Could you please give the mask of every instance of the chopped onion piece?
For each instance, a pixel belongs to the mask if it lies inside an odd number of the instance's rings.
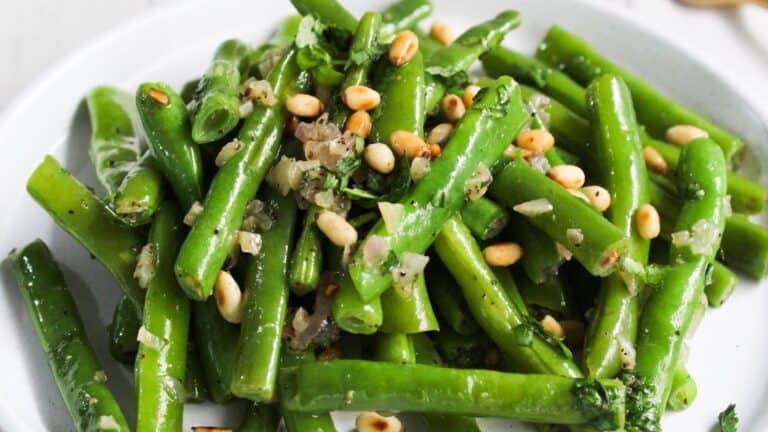
[[[528,163],[529,161],[531,167],[542,174],[546,174],[549,170],[551,166],[547,158],[542,154],[538,154],[528,158]]]
[[[118,431],[122,430],[120,426],[112,415],[107,416],[103,416],[103,415],[99,417],[99,430],[104,431],[108,431],[113,430]]]
[[[700,219],[692,227],[692,239],[690,246],[691,250],[694,254],[701,255],[709,253],[719,236],[719,231],[716,225],[708,220]]]
[[[413,181],[418,182],[428,174],[431,169],[431,163],[429,158],[420,157],[416,157],[411,161],[410,170],[409,168],[410,175]]]
[[[149,348],[153,349],[158,350],[162,348],[164,344],[161,338],[147,330],[144,326],[141,326],[138,331],[137,337],[137,341]]]
[[[372,235],[366,242],[363,251],[363,263],[367,266],[380,266],[385,262],[388,256],[389,252],[388,239],[378,235]]]
[[[429,261],[430,257],[410,252],[406,252],[401,255],[400,264],[392,268],[391,272],[393,279],[393,287],[408,295],[412,290],[412,285],[423,271]]]
[[[251,100],[263,106],[269,107],[274,105],[277,101],[270,83],[266,80],[249,80],[246,91],[246,96]]]
[[[146,289],[148,285],[154,277],[156,272],[156,255],[153,244],[149,243],[143,246],[137,258],[137,262],[133,277],[137,279],[140,287]]]
[[[95,382],[103,383],[107,381],[107,376],[105,372],[101,370],[94,372],[94,376],[93,378]]]
[[[539,117],[544,127],[548,129],[550,124],[550,113],[549,106],[551,102],[549,97],[540,93],[536,93],[530,98],[529,102],[530,106],[535,112]]]
[[[308,328],[309,324],[309,319],[310,315],[303,307],[299,307],[294,316],[292,322],[292,327],[296,334],[300,334],[304,332]]]
[[[691,235],[689,231],[686,230],[682,231],[675,232],[670,235],[672,245],[676,247],[682,247],[690,245],[692,241]]]
[[[584,235],[581,229],[575,228],[570,228],[566,230],[566,237],[570,243],[572,245],[576,247],[580,246],[584,239]]]
[[[545,198],[542,198],[528,201],[518,204],[513,207],[513,210],[528,217],[534,217],[543,214],[551,212],[554,208],[550,201]]]
[[[270,185],[274,187],[285,197],[291,189],[292,182],[291,179],[292,174],[291,169],[295,161],[295,159],[282,156],[280,160],[270,169],[266,176],[266,180]]]
[[[261,249],[262,243],[262,239],[261,235],[252,232],[244,231],[237,231],[237,242],[239,243],[240,249],[243,252],[252,255],[257,255]]]
[[[565,247],[565,246],[558,242],[555,243],[556,249],[559,255],[567,261],[571,261],[573,253]]]
[[[252,101],[250,100],[246,100],[246,101],[242,103],[239,107],[239,114],[240,118],[244,118],[250,115],[253,111],[254,106]]]
[[[732,216],[733,212],[732,207],[732,199],[731,195],[726,195],[724,198],[725,216],[728,217]]]
[[[217,167],[221,167],[224,165],[242,149],[243,143],[236,138],[223,146],[217,155],[215,159],[215,164]]]
[[[625,338],[620,335],[617,339],[621,361],[621,365],[623,369],[630,369],[634,368],[636,361],[636,351],[633,345]]]
[[[331,188],[327,190],[325,190],[315,193],[313,199],[315,204],[322,208],[326,209],[331,207],[334,203],[335,199],[334,192]]]
[[[493,179],[491,171],[482,161],[475,170],[472,176],[467,181],[464,188],[465,196],[468,199],[472,201],[479,199],[485,194]]]
[[[203,212],[204,208],[199,201],[195,201],[191,206],[187,213],[183,219],[183,223],[188,226],[193,226],[201,213]]]
[[[618,274],[624,284],[626,288],[628,293],[633,296],[639,292],[639,287],[638,280],[636,276],[626,271],[617,271]]]
[[[397,203],[392,203],[383,201],[378,203],[379,210],[388,233],[391,234],[395,233],[399,228],[404,210],[404,205]]]

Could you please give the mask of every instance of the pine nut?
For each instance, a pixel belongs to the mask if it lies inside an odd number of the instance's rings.
[[[509,266],[517,262],[523,256],[523,250],[520,245],[512,242],[505,242],[491,245],[483,249],[483,255],[486,262],[492,266]]]
[[[149,88],[147,91],[148,94],[153,100],[161,105],[166,106],[169,104],[169,96],[164,92],[160,90],[153,88]]]
[[[543,154],[554,146],[555,142],[554,136],[548,131],[541,129],[532,129],[519,133],[516,137],[515,142],[517,146],[523,149],[531,151],[537,154]]]
[[[220,427],[206,426],[193,426],[192,428],[192,432],[233,432],[233,429],[229,428]]]
[[[409,132],[401,130],[396,130],[390,136],[390,141],[392,148],[397,155],[407,154],[409,159],[413,159],[420,156],[427,156],[429,153],[426,143],[417,136]]]
[[[286,102],[286,106],[289,112],[299,117],[315,117],[321,114],[324,110],[324,106],[321,100],[313,95],[305,94],[296,94],[287,98]]]
[[[567,189],[569,193],[583,201],[588,204],[592,205],[592,204],[586,194],[581,191],[582,190],[576,189]]]
[[[454,37],[449,27],[445,23],[438,21],[434,21],[431,26],[429,33],[430,37],[437,41],[439,43],[444,46],[448,45],[453,41]]]
[[[374,412],[362,412],[357,416],[355,424],[358,432],[403,432],[404,430],[403,426],[399,419],[394,416],[386,417]]]
[[[477,85],[472,84],[467,86],[464,90],[463,95],[463,102],[466,108],[470,108],[473,104],[475,95],[480,91],[481,87]]]
[[[337,213],[330,211],[322,211],[317,217],[316,223],[318,227],[326,236],[330,240],[336,245],[342,247],[349,246],[357,242],[358,234],[354,227],[345,219]]]
[[[229,272],[221,270],[216,279],[214,295],[218,309],[222,317],[227,321],[234,324],[240,323],[242,316],[242,293],[238,284]]]
[[[585,179],[585,175],[583,171],[579,166],[565,164],[563,165],[558,165],[550,168],[547,173],[549,177],[562,186],[568,189],[577,189],[583,186]]]
[[[431,129],[427,136],[426,142],[429,144],[436,144],[442,146],[446,144],[452,133],[454,128],[451,123],[440,123]]]
[[[432,159],[436,158],[440,156],[442,150],[440,146],[436,144],[429,144],[427,145],[429,153]]]
[[[560,323],[553,317],[550,315],[546,315],[540,322],[542,327],[545,331],[558,338],[564,338],[565,334],[564,330]]]
[[[600,212],[603,212],[609,208],[611,203],[611,197],[609,191],[602,187],[597,185],[593,185],[582,188],[582,192],[588,199],[592,206]]]
[[[387,174],[393,171],[395,166],[395,157],[390,147],[382,143],[373,143],[365,147],[363,154],[365,160],[369,167],[378,172],[383,174]]]
[[[463,103],[462,99],[455,95],[449,94],[444,97],[441,102],[441,109],[446,119],[455,124],[463,116],[466,111],[466,108]]]
[[[709,136],[707,132],[695,126],[689,125],[675,125],[666,130],[665,139],[669,142],[678,146],[684,146],[694,139]]]
[[[643,154],[646,166],[653,171],[661,174],[665,174],[668,168],[668,164],[661,155],[655,148],[646,145],[643,149]]]
[[[650,204],[641,205],[636,212],[636,221],[638,233],[645,239],[651,239],[655,238],[659,235],[661,227],[659,214],[654,206]]]
[[[347,120],[345,128],[345,131],[355,133],[365,139],[369,134],[372,126],[372,121],[368,112],[363,110],[359,110],[351,114]]]
[[[345,89],[342,94],[342,98],[345,104],[352,110],[370,110],[376,107],[380,102],[380,96],[378,92],[364,85],[353,85]]]
[[[394,65],[399,66],[406,63],[417,53],[419,46],[418,39],[415,33],[409,30],[405,30],[397,34],[393,40],[389,48],[388,55],[390,60]]]

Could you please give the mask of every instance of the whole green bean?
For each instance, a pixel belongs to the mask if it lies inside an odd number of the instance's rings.
[[[548,64],[561,69],[581,84],[586,84],[598,76],[607,73],[615,74],[624,79],[631,90],[638,119],[653,136],[663,137],[667,129],[673,126],[682,124],[693,125],[705,131],[720,146],[728,161],[744,148],[744,143],[737,137],[716,125],[704,116],[693,112],[668,98],[640,79],[622,69],[602,56],[585,41],[557,26],[552,26],[540,44],[536,53],[536,57]]]
[[[145,83],[139,86],[136,95],[136,103],[149,146],[160,170],[169,182],[182,209],[186,212],[194,202],[199,200],[202,195],[202,163],[199,148],[190,135],[190,124],[185,104],[179,95],[169,86],[163,83]]]
[[[390,42],[397,33],[417,26],[421,21],[432,13],[432,4],[431,0],[397,0],[386,7],[381,13],[382,18],[385,23],[381,28],[379,38],[385,43]]]
[[[381,304],[383,316],[383,320],[379,330],[386,333],[401,333],[408,334],[440,330],[429,296],[423,274],[419,274],[409,290],[388,289],[381,297]]]
[[[375,335],[373,343],[373,360],[398,364],[412,364],[416,361],[413,343],[409,335],[402,333],[379,333]]]
[[[433,53],[425,62],[427,73],[444,78],[454,78],[458,75],[463,75],[466,79],[466,72],[479,57],[491,47],[499,45],[506,34],[520,25],[521,21],[519,13],[512,10],[505,10],[496,15],[493,19],[483,22],[469,28],[453,41],[450,45],[442,47]]]
[[[241,81],[240,66],[248,52],[248,47],[241,41],[234,39],[230,39],[221,43],[215,51],[211,65],[198,84],[196,102],[190,105],[191,129],[191,136],[194,141],[201,144],[218,140],[225,136],[234,129],[240,120],[240,99],[239,90]]]
[[[107,268],[117,281],[126,296],[131,299],[139,313],[143,307],[144,292],[133,277],[137,256],[145,240],[139,232],[118,222],[112,217],[108,208],[94,195],[92,191],[76,179],[51,156],[46,156],[28,179],[27,190],[31,197],[41,205],[61,228],[71,235]]]
[[[281,410],[284,420],[285,426],[288,432],[303,432],[307,431],[320,432],[337,432],[330,414],[327,411],[322,413],[306,413],[291,409],[287,407],[282,403]],[[281,358],[281,368],[291,368],[303,365],[315,363],[315,356],[313,352],[309,350],[299,353],[293,352],[283,347]],[[284,402],[284,395],[280,393],[281,402]],[[282,377],[278,384],[282,386]]]
[[[686,368],[682,365],[678,365],[674,372],[672,380],[670,396],[667,402],[667,408],[674,411],[683,411],[692,405],[698,393],[698,388],[695,381]]]
[[[301,15],[313,15],[327,25],[350,33],[354,32],[357,26],[357,19],[336,0],[291,0],[292,4]]]
[[[172,272],[173,263],[185,231],[181,221],[182,215],[174,202],[166,201],[160,207],[154,218],[149,235],[149,241],[155,252],[155,276],[148,282],[142,325],[138,336],[140,343],[135,366],[137,406],[136,432],[149,431],[177,431],[182,429],[183,406],[187,396],[185,387],[190,313],[189,301],[180,288]]]
[[[443,322],[455,332],[462,335],[471,335],[477,333],[478,329],[478,325],[472,316],[458,286],[442,263],[431,263],[428,267],[426,279],[429,294],[437,309],[438,314],[441,316]]]
[[[467,229],[456,216],[446,222],[435,242],[434,247],[441,260],[452,274],[461,287],[465,299],[475,319],[485,332],[499,347],[502,351],[511,357],[527,372],[550,373],[564,376],[578,377],[582,374],[571,359],[567,358],[546,341],[538,336],[533,336],[529,347],[518,343],[515,332],[517,327],[527,323],[528,319],[510,299],[498,280],[486,263],[477,244]]]
[[[137,226],[149,223],[163,200],[163,178],[151,154],[147,151],[124,178],[111,200],[110,205],[115,213],[120,217],[123,222],[131,226]]]
[[[440,228],[465,202],[465,188],[468,181],[482,164],[487,167],[495,162],[526,120],[527,116],[520,101],[518,86],[510,79],[505,77],[499,79],[481,95],[460,120],[439,158],[433,161],[430,170],[400,201],[404,208],[399,229],[394,233],[387,233],[383,222],[379,221],[370,231],[350,263],[349,271],[356,288],[364,300],[369,300],[378,296],[389,288],[392,282],[390,269],[366,264],[362,258],[366,243],[373,236],[387,237],[390,252],[399,258],[404,251],[423,253],[437,235]]]
[[[461,209],[460,213],[462,220],[476,237],[481,240],[488,240],[500,234],[508,224],[509,220],[509,214],[506,209],[492,200],[485,197],[482,197],[476,200],[467,202]]]
[[[240,333],[239,327],[226,321],[221,317],[214,299],[211,298],[203,302],[193,302],[192,328],[195,344],[197,348],[207,384],[208,389],[214,402],[221,403],[228,401],[232,396],[230,387],[233,369],[231,365],[235,364],[238,338]]]
[[[314,291],[317,287],[323,264],[323,253],[322,236],[315,223],[316,210],[310,208],[305,215],[303,227],[292,253],[290,260],[290,267],[288,273],[288,281],[292,292],[297,295],[302,296]]]
[[[111,430],[125,432],[130,430],[121,410],[105,382],[106,378],[97,358],[87,339],[84,328],[72,296],[68,290],[60,269],[43,241],[36,240],[24,247],[12,251],[8,258],[17,283],[30,315],[40,342],[62,397],[77,430],[82,432],[102,430],[102,425],[109,423]]]
[[[390,138],[393,132],[400,130],[409,132],[418,136],[423,136],[424,124],[426,114],[423,95],[425,90],[424,83],[424,67],[421,53],[416,53],[405,65],[397,66],[388,61],[382,63],[381,69],[375,78],[375,85],[381,96],[381,101],[372,114],[372,127],[369,138],[372,142],[382,142],[391,145]]]
[[[277,432],[281,417],[276,407],[272,405],[260,404],[250,404],[245,412],[243,420],[237,429],[238,432]]]
[[[114,310],[112,322],[110,326],[110,353],[114,359],[125,364],[134,364],[138,350],[137,336],[141,321],[139,314],[134,304],[127,296],[123,295]]]
[[[675,232],[689,231],[693,237],[702,222],[712,229],[704,241],[696,246],[672,243],[670,250],[670,260],[671,266],[664,277],[663,286],[653,292],[645,304],[638,329],[637,357],[634,372],[642,381],[646,404],[641,407],[630,407],[628,422],[638,428],[656,428],[671,391],[672,375],[677,364],[681,348],[693,320],[694,313],[703,294],[707,271],[719,247],[720,236],[725,226],[726,163],[720,148],[711,139],[702,138],[691,141],[682,151],[677,173],[679,193],[686,198],[675,226]]]
[[[526,421],[568,424],[581,424],[593,426],[599,430],[613,430],[623,425],[624,393],[622,384],[615,380],[591,381],[548,375],[515,374],[481,370],[461,370],[422,365],[401,365],[360,360],[340,360],[331,362],[322,362],[283,369],[281,375],[283,402],[285,407],[306,412],[341,409],[346,410],[382,410],[393,411],[404,410],[421,412],[514,418]]]
[[[705,294],[708,300],[708,304],[712,307],[718,307],[725,303],[732,293],[739,282],[738,277],[726,266],[719,262],[714,262],[711,272],[711,278],[705,286]]]
[[[265,206],[274,216],[275,221],[270,229],[262,233],[262,246],[258,255],[251,258],[248,263],[244,285],[245,295],[241,327],[231,387],[233,393],[237,396],[259,402],[270,402],[273,397],[278,373],[280,349],[288,301],[289,291],[286,275],[296,220],[297,205],[293,196],[284,197],[276,190],[270,187],[263,191]]]
[[[283,56],[267,77],[278,101],[272,107],[256,106],[241,128],[237,138],[242,148],[218,170],[212,182],[203,204],[204,208],[183,244],[176,261],[175,270],[177,277],[188,296],[198,300],[207,298],[211,293],[215,279],[230,251],[235,233],[240,226],[248,203],[254,196],[273,161],[278,149],[287,117],[284,101],[288,95],[301,92],[307,85],[307,74],[300,71],[295,61],[296,49],[290,49]]]
[[[596,174],[602,185],[609,190],[612,205],[606,210],[606,217],[630,239],[625,257],[644,266],[647,262],[650,242],[639,234],[635,214],[640,206],[649,202],[648,177],[630,91],[618,76],[605,74],[594,80],[586,90],[591,123],[595,131],[593,153],[597,155]],[[601,280],[600,292],[586,332],[583,363],[589,377],[615,377],[622,368],[621,351],[623,344],[635,344],[639,306],[638,291],[642,283],[637,276],[615,273]]]
[[[527,217],[528,221],[573,253],[574,257],[593,275],[603,276],[611,273],[626,250],[628,241],[622,231],[606,220],[589,205],[573,195],[560,185],[528,165],[524,161],[514,160],[496,178],[489,190],[492,197],[510,207],[520,204],[542,199],[549,203],[543,210],[549,210]],[[580,230],[582,239],[577,246],[569,239],[568,230]]]

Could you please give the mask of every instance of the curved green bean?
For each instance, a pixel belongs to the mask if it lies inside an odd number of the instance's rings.
[[[424,66],[421,54],[417,52],[406,64],[399,66],[387,62],[382,65],[375,79],[375,85],[381,96],[381,101],[372,113],[372,127],[369,138],[372,142],[382,142],[391,145],[390,138],[393,132],[400,130],[412,133],[418,136],[422,136],[426,114],[423,95],[425,90],[424,77]]]
[[[291,0],[292,4],[301,15],[313,15],[329,26],[352,33],[357,28],[357,19],[336,0]]]
[[[431,0],[397,0],[389,5],[381,11],[381,15],[384,22],[379,34],[381,41],[387,43],[400,31],[407,30],[417,26],[421,21],[432,13],[432,4]]]

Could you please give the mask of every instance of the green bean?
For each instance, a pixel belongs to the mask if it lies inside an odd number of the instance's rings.
[[[477,333],[479,328],[471,314],[459,288],[455,281],[441,263],[437,262],[428,266],[427,281],[427,285],[430,297],[434,303],[440,316],[445,324],[455,332],[462,335],[471,335]]]
[[[510,227],[516,227],[508,230],[511,237],[522,246],[524,253],[520,260],[520,265],[531,280],[535,283],[543,283],[557,276],[559,267],[566,260],[559,251],[555,242],[547,236],[544,232],[527,221],[525,217],[516,212],[510,212]]]
[[[51,156],[46,156],[27,181],[27,190],[31,197],[41,205],[61,228],[71,235],[107,268],[117,281],[126,296],[132,301],[139,312],[143,309],[144,292],[133,277],[138,253],[144,243],[144,238],[139,232],[124,225],[115,220],[106,206],[84,185],[75,178]]]
[[[602,185],[608,189],[611,197],[611,205],[606,211],[606,217],[630,239],[626,257],[644,266],[647,262],[650,242],[638,233],[635,214],[640,206],[649,202],[648,179],[637,123],[629,90],[621,79],[613,75],[603,75],[591,83],[587,90],[587,99],[595,134],[593,151],[597,158],[596,174]],[[639,310],[638,290],[642,282],[632,275],[615,273],[602,280],[600,291],[586,333],[583,362],[589,377],[615,377],[622,368],[621,354],[622,344],[634,344],[636,335]]]
[[[525,303],[518,289],[515,281],[509,268],[507,267],[499,267],[492,267],[491,269],[500,285],[509,298],[511,302],[522,316],[530,316]]]
[[[494,18],[471,27],[464,32],[449,45],[441,48],[434,52],[426,61],[426,72],[433,75],[449,79],[463,75],[466,79],[466,72],[479,57],[491,47],[499,45],[506,34],[520,25],[521,21],[519,13],[512,10],[505,10],[498,14]]]
[[[410,337],[403,333],[377,333],[374,339],[374,346],[373,359],[378,361],[399,364],[411,364],[415,363],[415,355],[413,343]]]
[[[445,224],[435,242],[434,247],[441,260],[459,283],[470,310],[478,323],[503,352],[513,358],[527,372],[550,373],[563,376],[580,377],[581,373],[571,359],[565,357],[544,339],[534,335],[528,347],[518,343],[515,329],[519,326],[528,323],[528,319],[510,299],[494,274],[486,263],[477,244],[467,229],[458,218],[454,217]]]
[[[197,78],[186,82],[180,89],[179,94],[185,104],[189,105],[191,102],[195,101],[196,97],[197,89],[202,78]]]
[[[187,350],[187,360],[185,384],[186,398],[187,402],[200,402],[208,400],[210,397],[209,391],[205,379],[205,375],[202,366],[197,348],[192,339],[189,339]]]
[[[289,290],[286,275],[296,220],[297,206],[293,196],[284,197],[273,188],[267,188],[264,192],[265,207],[273,214],[275,221],[270,229],[262,234],[262,246],[258,255],[251,258],[248,263],[244,285],[245,293],[242,321],[231,387],[233,393],[237,396],[260,402],[268,402],[273,399],[279,364],[279,358],[283,327],[288,303]]]
[[[490,199],[482,197],[476,200],[467,202],[460,211],[461,216],[463,221],[468,227],[475,237],[481,240],[488,240],[500,234],[504,229],[509,221],[509,214],[506,209]]]
[[[441,81],[429,74],[425,74],[424,104],[426,113],[432,116],[437,115],[440,108],[440,103],[446,92],[446,86]],[[419,50],[423,53],[425,51]],[[441,48],[441,45],[437,46]],[[426,54],[422,55],[426,57]]]
[[[725,225],[726,163],[720,148],[711,139],[702,138],[691,141],[682,151],[677,173],[679,192],[685,199],[675,226],[675,232],[687,231],[697,237],[697,230],[703,230],[700,224],[705,223],[711,231],[704,240],[691,245],[672,243],[670,250],[670,261],[672,265],[665,275],[662,287],[654,291],[645,304],[638,329],[637,360],[634,369],[644,395],[645,404],[630,407],[628,418],[630,424],[636,427],[657,428],[662,413],[670,394],[673,371],[678,363],[679,354],[704,291],[707,271],[719,247],[719,241]]]
[[[631,90],[638,119],[652,135],[662,137],[668,128],[681,124],[692,125],[704,130],[721,148],[728,161],[743,149],[744,144],[739,138],[719,127],[706,118],[676,103],[662,94],[640,79],[622,69],[602,56],[585,41],[557,26],[552,26],[542,41],[535,56],[547,64],[561,69],[581,84],[586,84],[598,76],[607,73],[615,74],[624,79]]]
[[[338,288],[334,298],[332,313],[335,320],[341,329],[350,333],[367,335],[374,334],[383,323],[383,319],[382,302],[380,297],[374,297],[370,302],[365,302],[355,288],[351,279],[346,273],[338,276],[336,280]]]
[[[545,199],[553,209],[527,218],[530,223],[545,232],[546,234],[572,252],[574,257],[593,275],[603,276],[612,273],[619,258],[627,249],[627,240],[619,229],[599,215],[592,207],[570,193],[564,188],[541,173],[530,167],[524,161],[514,160],[496,178],[489,190],[492,197],[510,207],[536,200]],[[578,246],[574,245],[567,234],[568,230],[579,230],[583,237]]]
[[[429,58],[432,54],[443,46],[436,40],[430,36],[420,28],[416,27],[411,29],[417,36],[419,43],[419,52],[422,54],[423,58]]]
[[[383,42],[387,43],[391,41],[397,33],[417,26],[421,21],[432,13],[432,4],[431,0],[397,0],[386,7],[381,13],[382,18],[385,23],[381,28],[379,37]]]
[[[114,311],[112,323],[110,326],[110,353],[114,359],[122,363],[130,365],[135,362],[138,349],[137,335],[141,322],[138,311],[136,309],[134,304],[127,296],[122,295]]]
[[[315,217],[316,211],[310,208],[305,215],[303,227],[292,253],[288,275],[289,286],[294,294],[302,296],[314,291],[317,287],[323,264],[322,237],[315,223]]]
[[[236,127],[240,120],[240,99],[239,90],[241,81],[240,66],[248,52],[248,47],[241,41],[234,39],[230,39],[221,43],[215,51],[212,62],[208,70],[199,82],[196,101],[190,107],[191,127],[191,136],[194,141],[201,144],[218,140],[225,136]]]
[[[518,86],[510,78],[500,78],[479,97],[458,123],[449,141],[443,150],[441,156],[433,161],[430,170],[399,202],[405,207],[397,233],[387,233],[383,222],[379,221],[370,231],[348,267],[356,288],[364,300],[369,300],[378,296],[391,286],[392,279],[389,269],[365,264],[362,255],[367,241],[374,236],[388,237],[389,251],[399,258],[404,251],[423,253],[437,235],[440,228],[464,203],[467,183],[481,165],[487,167],[493,164],[522,126],[527,117],[519,98]]]
[[[390,289],[381,295],[381,304],[383,316],[383,320],[379,330],[388,333],[401,333],[408,334],[439,330],[439,326],[427,291],[424,275],[420,273],[413,284],[408,290]]]
[[[163,200],[163,178],[152,155],[147,151],[124,178],[111,200],[110,205],[123,222],[131,226],[137,226],[149,223]]]
[[[708,304],[712,307],[718,307],[725,303],[732,293],[739,282],[738,277],[726,266],[718,262],[714,262],[711,274],[711,278],[705,286],[705,294],[708,300]]]
[[[391,145],[390,138],[393,132],[400,130],[412,133],[418,136],[423,136],[424,123],[426,114],[423,96],[425,90],[424,83],[424,67],[421,54],[417,52],[405,65],[397,66],[388,61],[382,63],[381,69],[375,78],[375,85],[381,96],[381,101],[372,114],[372,128],[368,139],[374,142],[382,142]]]
[[[168,85],[161,83],[143,83],[137,90],[136,103],[149,146],[160,170],[169,182],[181,207],[185,211],[189,209],[194,201],[199,200],[202,195],[202,164],[199,147],[193,142],[190,133],[190,124],[185,105],[180,96]]]
[[[180,288],[172,272],[173,261],[183,238],[184,229],[181,223],[182,215],[174,203],[165,201],[156,214],[149,233],[149,242],[155,252],[155,276],[148,282],[142,325],[138,336],[140,343],[135,366],[137,405],[136,431],[182,430],[183,406],[187,396],[185,387],[190,313],[189,301]]]
[[[291,409],[285,406],[284,394],[280,394],[282,405],[281,410],[284,420],[286,428],[288,432],[303,432],[307,431],[320,432],[337,432],[330,415],[327,411],[323,413],[306,413]],[[281,368],[292,368],[304,365],[315,363],[315,357],[313,352],[309,350],[301,353],[296,353],[283,348],[281,359]],[[282,387],[282,377],[279,382]]]
[[[674,372],[671,385],[672,389],[667,404],[667,408],[674,411],[683,411],[692,405],[698,393],[697,385],[694,379],[683,365],[678,365]]]
[[[23,247],[12,251],[8,258],[14,275],[59,390],[77,430],[82,432],[100,430],[103,424],[110,424],[113,430],[126,432],[130,430],[121,410],[105,382],[106,377],[88,340],[76,306],[59,268],[46,245],[39,239]]]
[[[624,392],[622,384],[615,380],[590,381],[547,375],[513,374],[482,370],[461,370],[422,365],[401,365],[360,360],[340,360],[331,362],[320,362],[282,370],[281,388],[285,407],[306,412],[341,409],[346,410],[382,410],[393,411],[404,410],[421,412],[514,418],[526,421],[554,423],[594,425],[598,430],[612,430],[623,426]]]
[[[553,277],[539,284],[534,283],[524,272],[516,272],[514,276],[519,292],[525,303],[528,307],[535,306],[547,309],[547,310],[563,314],[567,313],[567,306],[562,284],[561,280],[557,277]]]
[[[250,404],[239,427],[237,429],[238,432],[274,432],[278,430],[280,419],[280,415],[275,406],[262,404]]]
[[[722,241],[722,259],[725,264],[732,269],[743,273],[755,279],[762,279],[768,272],[768,231],[762,226],[751,222],[745,215],[735,214],[728,218]]]
[[[258,189],[277,152],[287,116],[284,100],[288,95],[301,92],[307,85],[307,75],[299,70],[295,62],[296,49],[289,49],[270,73],[268,79],[278,101],[272,107],[256,106],[239,131],[238,138],[242,148],[218,170],[212,182],[204,202],[204,208],[186,239],[176,260],[175,271],[181,285],[191,298],[199,300],[207,298],[211,293],[215,279],[231,248],[235,233],[242,222],[246,206]]]
[[[230,385],[232,378],[232,366],[235,362],[237,345],[240,330],[238,326],[226,322],[221,316],[216,305],[215,300],[211,298],[203,302],[193,302],[193,309],[192,328],[195,344],[198,350],[208,389],[213,400],[219,404],[228,401],[232,396]]]
[[[464,369],[481,368],[486,368],[485,361],[488,352],[494,348],[493,342],[489,338],[482,334],[476,335],[462,335],[449,331],[444,330],[437,333],[435,337],[435,344],[445,362],[451,367]]]
[[[357,19],[336,0],[291,0],[292,4],[301,15],[313,15],[324,23],[330,26],[350,33],[354,32],[357,26]]]

